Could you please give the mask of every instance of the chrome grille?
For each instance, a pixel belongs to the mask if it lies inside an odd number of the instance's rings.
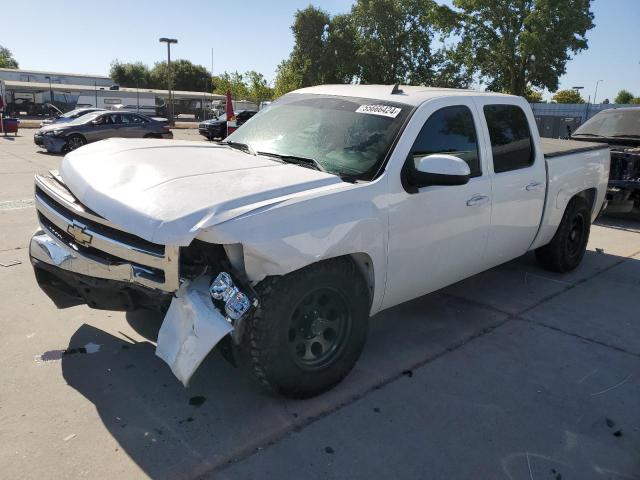
[[[36,175],[35,202],[41,227],[58,241],[84,257],[109,267],[117,267],[121,272],[123,266],[130,266],[130,282],[166,291],[175,291],[178,287],[178,261],[179,249],[175,247],[159,245],[123,231],[80,203],[66,187],[58,175],[53,171],[50,176]]]

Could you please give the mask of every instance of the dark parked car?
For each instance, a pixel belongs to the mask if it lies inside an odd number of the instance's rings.
[[[582,125],[570,136],[572,140],[609,143],[611,153],[611,158],[609,182],[607,196],[609,203],[608,212],[630,212],[634,207],[640,207],[640,107],[625,107],[627,108],[607,109],[597,114]]]
[[[103,111],[88,114],[66,123],[49,125],[38,130],[34,137],[34,142],[51,152],[65,152],[73,150],[91,142],[113,137],[134,138],[174,138],[167,124],[137,113],[123,111],[115,112]]]
[[[227,120],[226,113],[213,119],[202,122],[199,125],[199,133],[208,138],[206,139],[212,140],[216,138],[224,138],[227,134]],[[238,127],[243,124],[259,112],[252,110],[243,110],[236,113],[236,123]]]
[[[65,113],[61,113],[59,116],[51,118],[46,119],[41,122],[40,127],[43,127],[47,125],[65,123],[69,122],[89,113],[97,112],[106,110],[98,108],[91,107],[89,108],[78,108]]]

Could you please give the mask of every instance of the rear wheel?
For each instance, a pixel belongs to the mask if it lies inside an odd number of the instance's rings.
[[[591,219],[591,210],[586,200],[580,197],[574,197],[568,204],[558,229],[551,242],[535,251],[537,260],[545,269],[561,273],[571,271],[579,265],[585,253],[590,233]]]
[[[72,134],[74,135],[69,136],[66,142],[65,150],[69,152],[74,150],[83,146],[87,143],[85,138],[83,136],[76,134]]]
[[[254,374],[261,383],[284,395],[301,398],[313,396],[331,388],[342,380],[350,371],[361,353],[366,337],[370,304],[368,288],[356,266],[349,258],[338,258],[310,266],[282,277],[269,278],[257,286],[261,301],[259,307],[247,321],[243,347]]]
[[[150,133],[143,136],[145,137],[142,138],[153,139],[161,138],[160,136],[155,134]]]

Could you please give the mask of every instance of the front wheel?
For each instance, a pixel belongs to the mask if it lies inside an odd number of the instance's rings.
[[[575,269],[580,263],[585,253],[590,233],[591,219],[591,210],[586,200],[580,197],[574,197],[568,204],[558,229],[551,242],[535,250],[536,258],[543,268],[555,272],[564,273]]]
[[[349,258],[338,258],[312,265],[282,277],[268,278],[257,286],[261,304],[247,321],[242,351],[246,353],[253,373],[261,383],[286,396],[304,398],[316,395],[330,389],[342,380],[351,370],[361,353],[366,337],[370,304],[368,288],[355,264]]]
[[[75,150],[83,146],[87,143],[85,139],[80,135],[75,134],[68,137],[66,142],[65,149],[68,152]]]

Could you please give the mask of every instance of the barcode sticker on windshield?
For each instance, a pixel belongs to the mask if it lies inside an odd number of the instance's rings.
[[[369,105],[362,105],[354,112],[359,113],[364,113],[384,116],[394,118],[401,112],[402,108],[385,105],[381,105],[371,104]]]

